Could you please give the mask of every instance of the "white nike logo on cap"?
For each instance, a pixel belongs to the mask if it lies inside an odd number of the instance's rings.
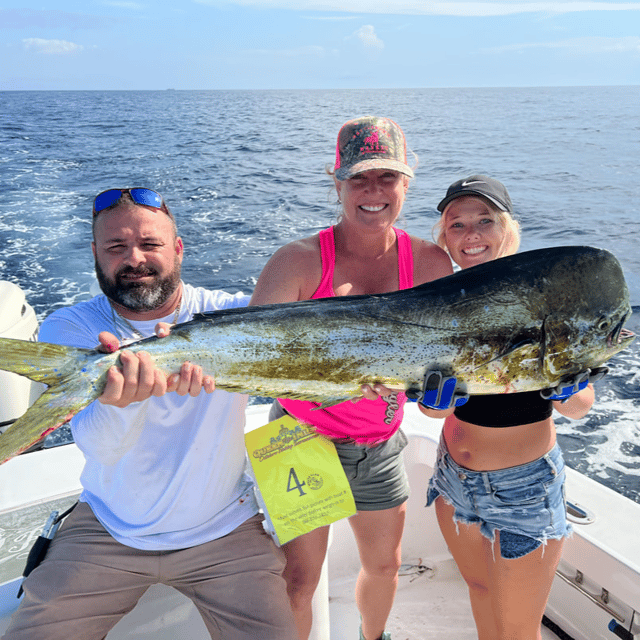
[[[464,187],[469,186],[475,184],[487,184],[483,181],[479,181],[478,180],[474,181],[466,181],[462,182],[461,186]]]

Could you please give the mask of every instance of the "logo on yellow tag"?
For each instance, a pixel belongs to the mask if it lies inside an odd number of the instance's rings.
[[[312,438],[317,437],[317,434],[307,425],[303,425],[296,423],[293,428],[289,428],[286,424],[282,424],[282,419],[275,421],[280,424],[280,430],[276,436],[271,436],[267,446],[255,450],[251,452],[251,457],[261,461],[271,456],[276,455]]]

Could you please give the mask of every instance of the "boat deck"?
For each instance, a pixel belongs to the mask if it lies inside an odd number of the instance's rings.
[[[563,577],[554,582],[547,615],[577,640],[609,640],[614,636],[607,627],[614,617],[624,629],[633,629],[629,638],[640,640],[640,560],[637,543],[637,524],[640,520],[640,506],[573,471],[568,474],[568,498],[588,515],[575,523],[575,536],[566,544],[562,567]],[[409,406],[403,426],[410,439],[404,455],[411,490],[403,539],[403,563],[397,595],[387,628],[394,640],[426,640],[445,637],[466,640],[477,638],[466,587],[440,533],[433,509],[425,508],[426,487],[433,469],[440,426],[426,421]],[[52,509],[62,510],[80,492],[79,477],[84,460],[79,450],[73,445],[36,452],[10,461],[0,468],[0,622],[0,636],[18,603],[16,595],[26,554]],[[328,557],[315,601],[315,623],[310,640],[357,640],[359,619],[354,596],[359,560],[354,537],[346,519],[333,524]],[[174,640],[179,637],[201,640],[209,638],[201,618],[190,601],[176,591],[156,584],[144,595],[137,607],[110,631],[106,640]],[[264,407],[252,407],[247,412],[248,428],[265,423]],[[543,626],[542,640],[558,640],[559,636]]]
[[[450,637],[456,640],[476,640],[477,636],[465,585],[452,560],[443,559],[437,563],[421,562],[417,559],[416,564],[403,565],[397,595],[387,628],[394,640],[435,640]],[[190,601],[174,590],[157,584],[145,594],[136,608],[108,634],[107,640],[145,640],[152,637],[156,640],[173,640],[177,637],[188,637],[192,640],[205,640],[208,636],[203,623]],[[342,577],[333,577],[333,572],[329,570],[328,606],[326,619],[322,620],[322,611],[309,640],[357,640],[360,621],[354,600],[355,572],[344,569]],[[542,640],[558,640],[558,636],[544,626],[542,632]],[[0,619],[0,635],[5,630],[8,623],[8,617]]]
[[[478,640],[469,600],[467,588],[452,558],[446,553],[435,559],[412,557],[410,546],[403,557],[397,594],[387,627],[394,640],[435,640],[450,637],[456,640]],[[330,637],[316,630],[313,640],[358,640],[359,618],[354,600],[355,582],[358,569],[358,557],[352,533],[346,523],[342,522],[333,526],[328,572],[329,582],[328,592]],[[542,627],[542,640],[559,640],[557,636],[548,628]],[[345,562],[345,558],[351,558],[352,562]]]

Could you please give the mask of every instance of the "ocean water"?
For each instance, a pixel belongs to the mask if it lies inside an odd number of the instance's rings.
[[[344,120],[369,113],[391,117],[401,125],[418,163],[399,226],[427,239],[438,217],[435,207],[452,181],[475,172],[496,176],[508,186],[523,231],[522,250],[561,245],[593,245],[611,250],[623,265],[635,311],[628,328],[640,332],[640,200],[638,196],[640,125],[637,115],[640,87],[291,91],[0,92],[0,278],[20,284],[41,320],[52,310],[87,298],[94,278],[90,242],[91,201],[96,192],[115,186],[148,186],[162,193],[175,214],[185,245],[184,280],[196,285],[250,293],[266,260],[281,245],[334,223],[338,210],[332,182],[323,169],[332,162],[337,132]],[[611,360],[611,373],[596,385],[597,400],[590,414],[579,422],[557,418],[559,436],[568,464],[640,503],[640,343]]]

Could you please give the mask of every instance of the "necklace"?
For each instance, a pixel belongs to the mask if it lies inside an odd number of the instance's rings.
[[[134,340],[141,340],[145,338],[140,331],[133,326],[129,320],[118,313],[114,307],[110,300],[109,301],[114,326],[121,343],[132,341],[124,336],[121,327],[123,327],[133,334]],[[182,294],[174,314],[170,327],[176,325],[181,311],[182,299]]]

